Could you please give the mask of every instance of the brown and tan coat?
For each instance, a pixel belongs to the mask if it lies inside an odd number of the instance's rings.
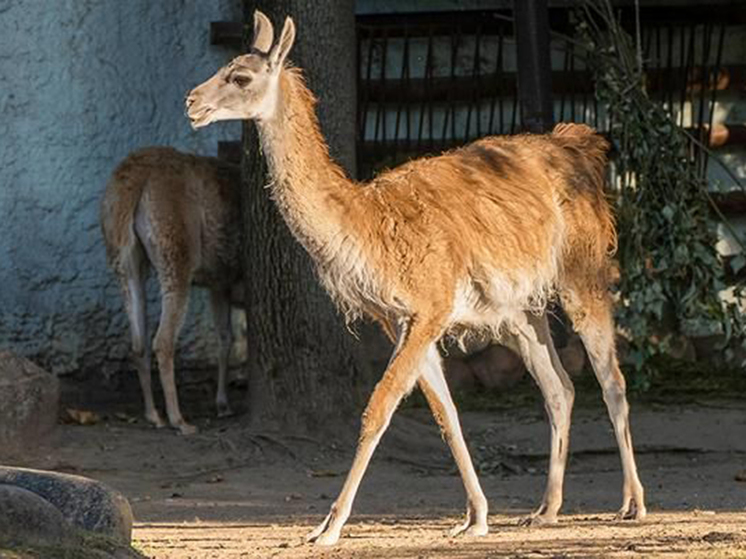
[[[547,300],[558,297],[582,339],[603,391],[619,445],[624,473],[623,502],[619,517],[640,519],[645,516],[643,489],[637,475],[629,427],[624,381],[617,363],[608,281],[611,255],[616,245],[614,223],[604,193],[607,142],[585,125],[561,124],[550,134],[486,138],[436,157],[420,159],[383,173],[365,185],[352,182],[331,158],[314,113],[314,98],[298,70],[284,63],[296,35],[293,21],[287,18],[280,39],[273,47],[271,23],[259,11],[255,15],[255,43],[251,53],[236,58],[188,95],[187,110],[195,128],[224,119],[255,119],[271,176],[270,193],[293,233],[313,258],[324,286],[349,318],[366,315],[380,322],[396,341],[396,349],[364,412],[357,454],[341,493],[324,522],[308,536],[320,545],[337,542],[365,469],[400,400],[417,384],[423,390],[457,462],[467,493],[467,519],[454,533],[483,534],[487,532],[487,503],[478,482],[443,375],[437,343],[444,336],[484,330],[520,353],[543,393],[552,429],[549,479],[542,504],[528,521],[532,523],[555,522],[561,501],[574,390],[552,344],[544,311]]]
[[[120,284],[130,325],[133,357],[140,379],[147,420],[159,427],[165,425],[154,405],[151,382],[151,357],[147,323],[145,282],[150,268],[154,268],[159,282],[162,302],[159,326],[153,342],[170,425],[184,434],[194,433],[197,429],[184,420],[179,407],[174,375],[174,357],[176,341],[186,313],[192,283],[210,290],[210,301],[219,341],[217,406],[220,416],[230,413],[226,391],[228,360],[232,339],[230,312],[230,301],[242,279],[241,253],[240,171],[238,167],[214,158],[189,155],[167,147],[150,147],[133,152],[116,167],[108,183],[101,203],[100,220],[109,262]]]

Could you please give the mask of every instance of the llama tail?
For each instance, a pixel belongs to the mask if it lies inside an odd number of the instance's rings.
[[[610,143],[593,128],[585,124],[567,123],[562,122],[556,125],[551,133],[553,137],[564,143],[573,144],[579,149],[583,150],[587,156],[598,160],[602,171],[605,170]]]
[[[122,264],[121,260],[132,257],[133,253],[141,249],[139,240],[134,227],[135,215],[142,196],[146,182],[133,171],[133,159],[130,155],[115,169],[107,185],[100,207],[100,223],[103,237],[106,245],[107,259],[110,265],[118,267]]]

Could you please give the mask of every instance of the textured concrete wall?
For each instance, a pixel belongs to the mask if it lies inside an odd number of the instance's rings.
[[[183,115],[184,92],[210,75],[234,53],[209,44],[209,22],[241,18],[240,0],[0,0],[0,347],[28,356],[56,373],[85,372],[109,373],[121,369],[128,352],[127,327],[118,290],[106,264],[98,222],[98,202],[110,172],[131,150],[146,145],[163,144],[203,154],[215,154],[218,139],[238,139],[241,130],[237,123],[218,124],[196,133]],[[197,362],[213,361],[214,341],[204,297],[196,296],[182,338],[182,360]],[[149,307],[154,320],[158,304]]]

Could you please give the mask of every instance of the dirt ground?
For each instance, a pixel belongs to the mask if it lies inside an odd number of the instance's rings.
[[[303,542],[303,536],[322,520],[341,485],[352,457],[353,443],[348,437],[326,440],[247,431],[239,419],[227,420],[199,419],[200,435],[180,437],[168,430],[153,430],[127,414],[111,412],[94,426],[64,425],[50,447],[15,464],[86,475],[110,484],[128,496],[135,513],[134,545],[144,556],[162,558],[216,558],[385,557],[389,558],[544,557],[632,557],[637,556],[746,557],[746,401],[688,402],[684,404],[634,404],[632,417],[640,474],[647,491],[649,519],[643,523],[615,522],[612,517],[622,498],[620,465],[610,425],[600,404],[581,406],[575,411],[563,514],[557,526],[527,528],[516,525],[540,500],[546,477],[548,428],[540,402],[534,398],[525,405],[462,413],[462,420],[491,510],[489,536],[477,539],[449,538],[447,533],[460,520],[464,503],[463,490],[449,454],[425,408],[410,405],[398,413],[366,475],[349,522],[337,547],[321,550]],[[350,418],[350,432],[354,432],[359,420]]]

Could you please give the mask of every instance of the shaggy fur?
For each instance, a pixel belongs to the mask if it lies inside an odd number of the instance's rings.
[[[557,294],[583,340],[604,393],[622,457],[625,487],[620,518],[644,518],[643,490],[637,475],[629,429],[624,381],[617,364],[609,293],[610,256],[616,245],[613,219],[604,192],[607,142],[586,125],[559,124],[551,134],[486,138],[436,157],[420,159],[383,173],[365,185],[350,181],[339,166],[331,160],[314,111],[315,101],[299,71],[283,64],[295,36],[295,27],[288,17],[279,42],[266,53],[261,48],[236,59],[188,95],[187,111],[195,127],[230,118],[255,119],[271,176],[270,192],[291,230],[315,261],[322,283],[349,319],[365,314],[380,322],[398,345],[364,412],[357,453],[344,487],[326,519],[308,538],[320,544],[335,544],[350,513],[352,502],[367,465],[401,398],[417,384],[422,388],[457,462],[467,494],[467,519],[454,533],[485,534],[487,506],[466,448],[435,345],[446,334],[474,330],[488,331],[521,354],[545,397],[552,433],[549,480],[541,507],[529,518],[530,523],[555,522],[560,507],[574,391],[554,349],[544,313],[547,301]],[[266,37],[267,18],[256,15],[255,35]]]
[[[193,283],[210,289],[212,306],[220,341],[217,406],[221,415],[229,412],[225,390],[227,362],[231,342],[229,298],[232,290],[242,279],[240,250],[241,228],[239,168],[216,159],[185,154],[167,147],[150,147],[133,152],[118,165],[111,177],[102,200],[100,220],[110,266],[116,274],[122,289],[131,329],[133,352],[144,395],[146,417],[159,427],[164,424],[153,404],[150,376],[150,358],[145,309],[145,280],[150,266],[156,269],[163,302],[160,324],[154,342],[170,423],[184,433],[194,432],[194,427],[184,422],[179,409],[173,374],[174,347],[188,303],[188,290]]]

